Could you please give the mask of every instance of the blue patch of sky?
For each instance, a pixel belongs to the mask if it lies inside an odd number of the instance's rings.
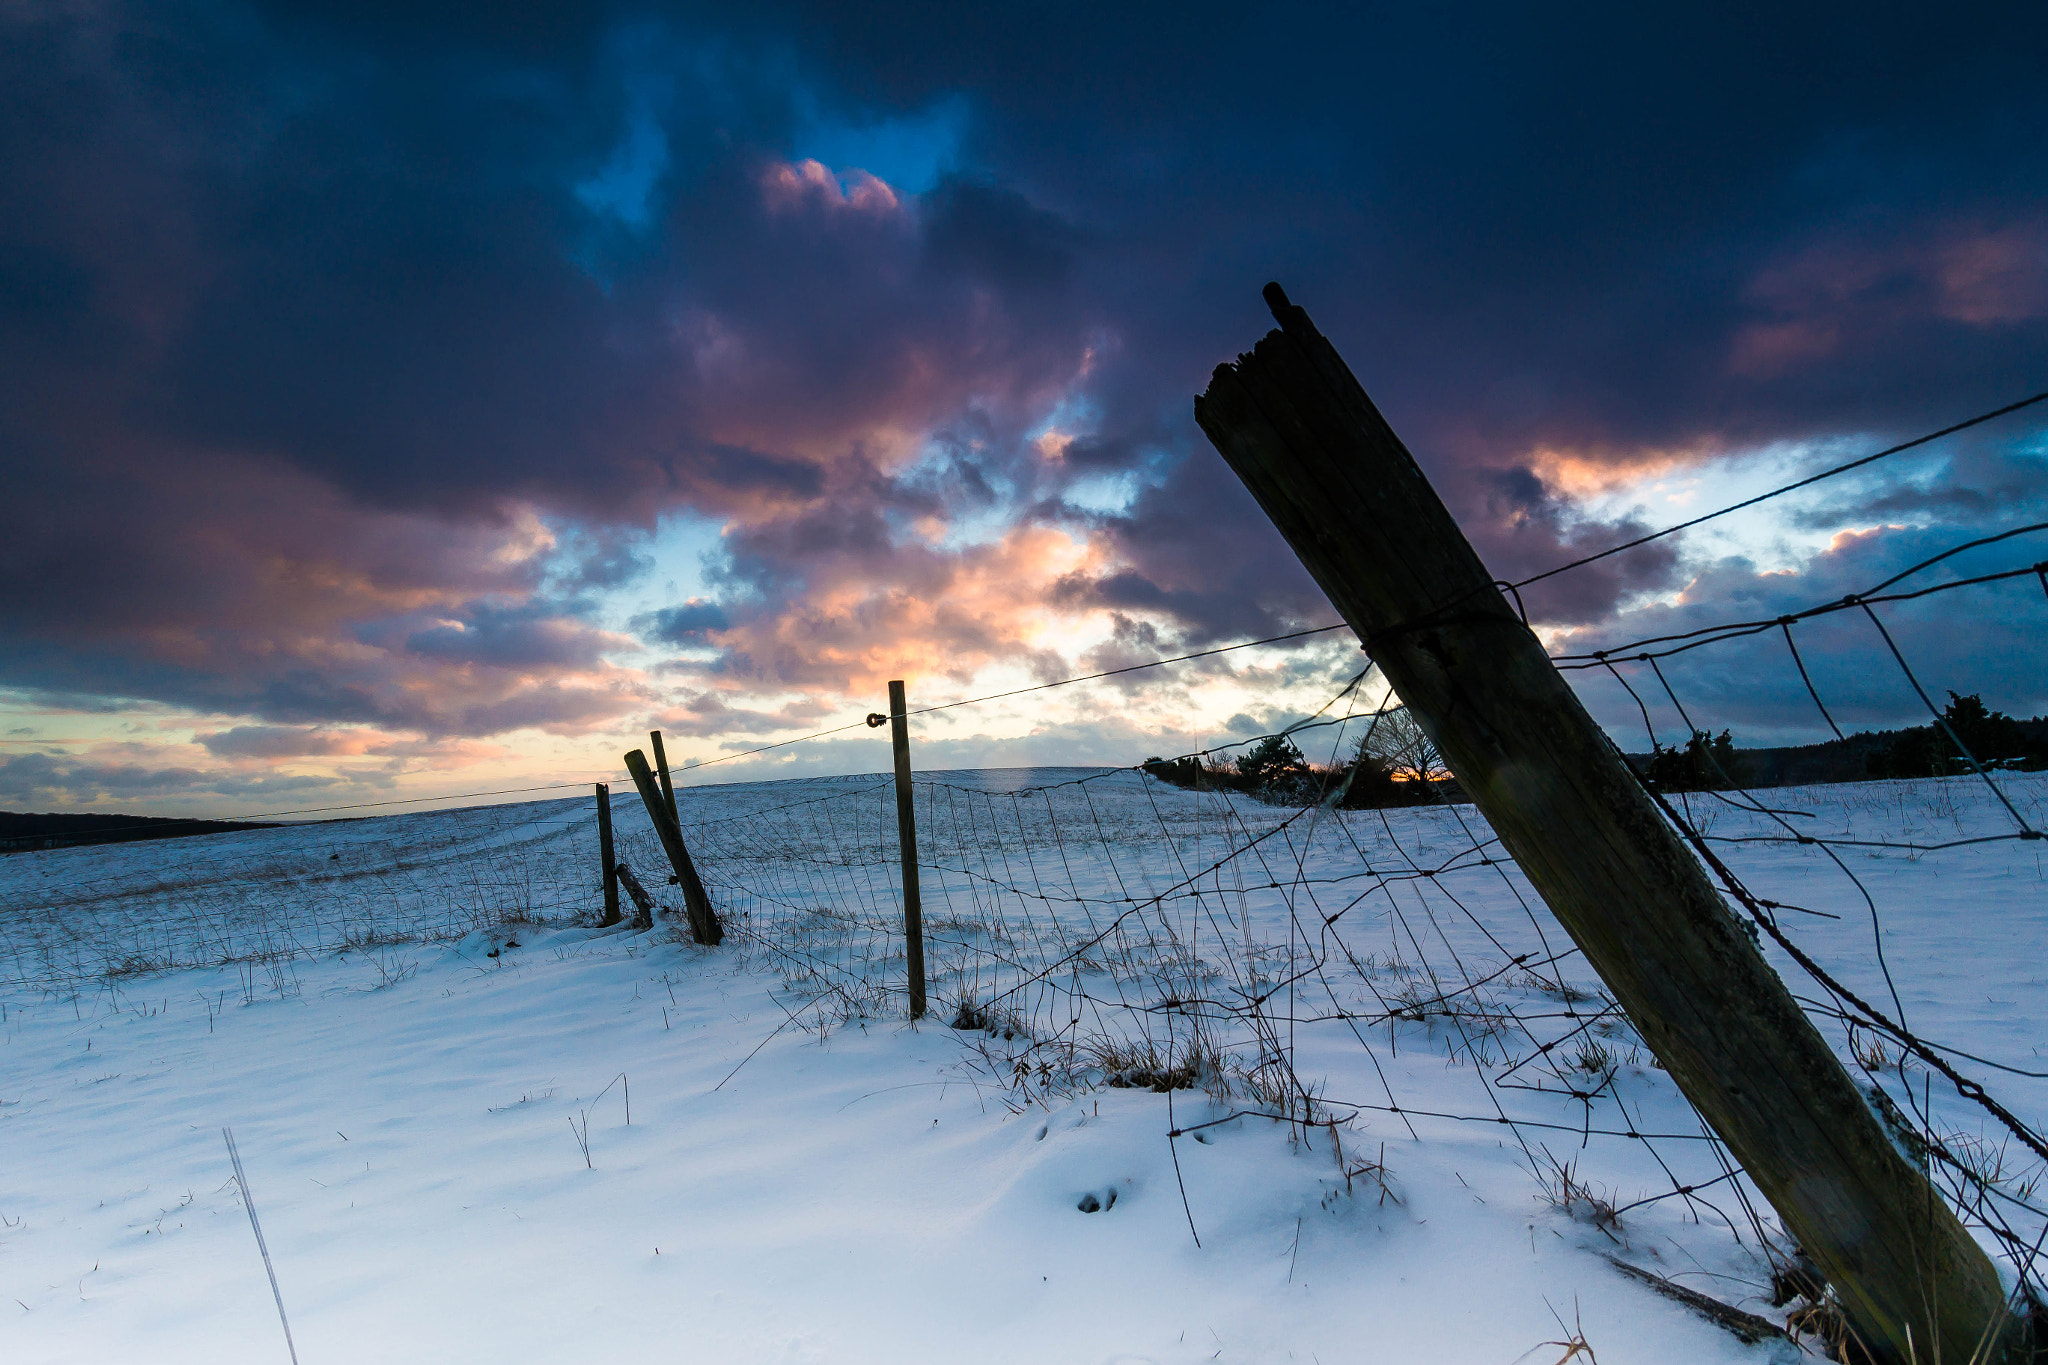
[[[723,45],[695,40],[663,22],[622,23],[610,33],[603,59],[608,87],[604,95],[619,104],[610,145],[596,151],[567,186],[574,200],[590,217],[588,235],[568,251],[571,260],[602,285],[610,286],[609,258],[645,244],[659,226],[663,205],[678,185],[694,178],[735,141],[758,140],[763,112],[787,105],[795,76],[771,56],[739,53]]]
[[[1118,516],[1128,513],[1147,482],[1157,482],[1165,477],[1165,452],[1151,450],[1142,454],[1138,467],[1070,474],[1057,462],[1053,463],[1047,475],[1060,483],[1060,497],[1070,506],[1097,515]],[[1056,432],[1080,440],[1096,428],[1098,409],[1084,387],[1078,385],[1062,397],[1042,423],[1029,434],[1028,441],[1035,445]]]
[[[568,185],[572,196],[589,217],[564,253],[573,264],[608,293],[623,262],[651,245],[665,199],[664,188],[677,174],[674,143],[665,119],[670,93],[661,82],[637,82],[623,109],[623,122],[616,139],[594,172]]]
[[[1016,525],[1015,508],[1004,501],[983,507],[970,509],[955,508],[948,513],[943,534],[936,541],[938,549],[957,552],[973,546],[995,543]]]
[[[572,187],[577,200],[592,214],[609,219],[635,233],[644,232],[653,222],[657,189],[670,164],[668,137],[649,100],[636,100],[628,113],[625,131],[599,172]]]
[[[904,487],[925,489],[937,496],[944,528],[933,538],[924,524],[927,514],[900,505],[883,514],[896,540],[925,540],[949,552],[996,541],[1014,524],[1020,499],[1019,489],[1000,460],[985,459],[990,453],[985,438],[948,435],[926,439],[917,460],[901,469],[895,476]],[[981,486],[970,495],[962,486],[962,480],[977,480]]]
[[[1639,479],[1576,501],[1581,517],[1606,522],[1632,516],[1651,529],[1675,524],[1767,492],[1783,484],[1868,452],[1868,441],[1853,437],[1778,443]],[[1836,524],[1816,525],[1797,515],[1821,507],[1838,507],[1874,493],[1876,484],[1901,482],[1901,475],[1923,479],[1932,472],[1894,468],[1867,476],[1849,475],[1717,519],[1682,534],[1681,551],[1693,561],[1741,557],[1761,571],[1795,570],[1825,548],[1840,529],[1863,529],[1882,518],[1860,521],[1850,514]]]
[[[1683,561],[1698,566],[1729,559],[1745,560],[1759,573],[1803,572],[1843,533],[1887,529],[1896,534],[1946,521],[1940,509],[1883,506],[1887,495],[1908,491],[1930,497],[1955,477],[1951,454],[1938,447],[1901,456],[1741,510],[1679,534],[1678,544]],[[1577,502],[1581,516],[1611,521],[1632,513],[1651,528],[1674,524],[1734,504],[1871,452],[1875,437],[1845,436],[1808,441],[1775,443],[1680,471],[1648,477]],[[1678,589],[1640,593],[1622,604],[1628,610],[1674,601]],[[2010,453],[2021,458],[2040,453],[2017,441]],[[1981,528],[1953,527],[1957,539],[1981,533]],[[1920,542],[1908,536],[1913,556],[1920,554]]]
[[[903,193],[914,195],[928,191],[947,173],[958,170],[970,112],[966,98],[955,96],[938,102],[918,113],[873,119],[827,115],[810,100],[800,99],[805,111],[792,150],[795,158],[816,160],[844,177],[852,170],[864,170]]]
[[[1140,490],[1140,481],[1134,472],[1116,471],[1085,476],[1068,484],[1063,495],[1067,504],[1085,511],[1107,516],[1120,516],[1128,513]]]
[[[602,594],[602,616],[612,629],[631,630],[634,619],[648,617],[658,611],[712,598],[715,592],[709,582],[708,566],[722,551],[720,521],[688,512],[665,514],[643,550],[653,562],[652,570]]]

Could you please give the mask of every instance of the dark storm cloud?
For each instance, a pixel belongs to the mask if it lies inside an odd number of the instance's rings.
[[[109,760],[39,755],[0,756],[0,804],[31,810],[84,805],[103,800],[128,801],[151,798],[205,796],[220,798],[295,798],[337,787],[335,778],[294,775],[273,776]]]
[[[589,627],[555,614],[554,604],[540,603],[517,609],[496,609],[484,604],[471,608],[469,619],[439,622],[404,636],[405,651],[434,659],[521,668],[588,667],[597,665],[609,641]]]
[[[645,625],[652,638],[676,645],[701,643],[710,631],[727,629],[731,624],[726,611],[715,603],[693,599],[679,606],[661,609]]]
[[[349,744],[345,735],[284,726],[238,726],[225,731],[202,736],[199,740],[209,753],[222,757],[269,759],[310,756],[343,755],[361,751]]]
[[[573,594],[629,582],[647,562],[626,535],[666,507],[807,519],[828,478],[878,428],[927,431],[966,409],[1054,391],[1071,370],[1071,331],[1047,308],[1009,310],[1002,289],[1042,295],[1065,259],[1056,217],[990,185],[948,181],[921,210],[879,182],[785,160],[795,89],[765,53],[736,56],[658,25],[539,63],[407,42],[385,51],[321,22],[272,28],[232,7],[175,17],[115,8],[9,12],[4,209],[4,475],[34,496],[8,501],[9,682],[161,699],[277,720],[361,720],[442,730],[601,719],[631,697],[559,675],[597,667],[604,644],[576,619]],[[638,184],[603,180],[620,141],[649,125],[665,151]],[[520,518],[527,504],[569,521],[552,552]]]
[[[0,25],[0,405],[0,684],[155,699],[293,725],[349,720],[447,733],[597,724],[656,699],[609,661],[587,599],[644,574],[643,536],[662,512],[688,508],[728,526],[711,576],[719,600],[655,615],[649,638],[723,649],[716,676],[834,687],[891,668],[883,638],[952,669],[1025,653],[1023,615],[1046,599],[1147,617],[1163,649],[1327,620],[1326,604],[1188,420],[1209,369],[1265,330],[1257,286],[1279,276],[1345,353],[1502,576],[1520,577],[1644,529],[1579,516],[1559,470],[1623,470],[1781,440],[1911,434],[2037,387],[2048,352],[2048,89],[2038,79],[2048,21],[2037,7],[1782,7],[1692,10],[1303,6],[1287,10],[936,6],[380,5],[15,5]],[[1876,490],[1842,517],[1973,521],[2010,501],[2013,427],[1922,483]],[[1641,590],[1685,581],[1679,547],[1663,543],[1549,583],[1528,605],[1555,623],[1599,623]],[[1055,459],[1036,443],[1049,421],[1071,437]],[[1119,475],[1129,488],[1107,504],[1087,481]],[[963,541],[930,530],[988,520]]]
[[[1202,642],[1324,616],[1320,596],[1186,426],[1185,398],[1215,361],[1264,330],[1254,283],[1270,274],[1288,280],[1404,432],[1497,573],[1518,578],[1640,533],[1647,524],[1588,524],[1531,470],[1530,454],[1553,449],[1625,466],[1639,447],[1709,456],[1740,444],[1812,437],[1909,434],[2037,387],[2048,348],[2042,148],[2026,131],[2041,119],[2042,18],[2011,6],[1976,13],[1991,43],[1961,25],[1930,34],[1906,9],[1823,8],[1610,15],[1494,10],[1455,20],[1364,6],[1194,13],[1177,23],[1096,6],[1060,12],[1058,44],[1035,42],[1036,29],[955,7],[820,12],[842,58],[898,103],[950,86],[978,91],[991,113],[979,125],[985,152],[1008,159],[1041,197],[1092,228],[1078,289],[1107,303],[1117,342],[1092,385],[1100,429],[1071,448],[1068,463],[1166,471],[1105,527],[1129,561],[1111,574],[1061,583],[1070,599],[1170,613]],[[1675,583],[1676,546],[1660,544],[1551,582],[1531,594],[1530,609],[1559,622],[1597,621],[1639,588]],[[1923,497],[1985,497],[1961,486]]]
[[[636,543],[630,528],[600,526],[574,528],[554,560],[556,588],[571,596],[624,586],[644,576],[653,566],[653,562]]]

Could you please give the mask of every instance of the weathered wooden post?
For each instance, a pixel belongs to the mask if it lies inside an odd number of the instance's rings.
[[[1923,1176],[1898,1153],[1849,1076],[1554,667],[1340,355],[1275,284],[1265,294],[1280,326],[1234,363],[1217,367],[1195,418],[1353,629],[1501,839],[1688,1099],[1724,1141],[1841,1298],[1852,1328],[1874,1360],[1923,1365],[2016,1357],[2020,1332],[1989,1260]]]
[[[682,891],[693,939],[700,944],[715,945],[723,940],[722,926],[711,905],[682,838],[678,821],[673,817],[643,753],[635,749],[625,755],[624,760],[675,872],[676,880]]]
[[[660,730],[652,730],[650,736],[655,769],[658,774],[661,793],[671,820],[681,827],[669,766],[666,761],[663,739]]]
[[[618,864],[615,856],[608,783],[596,783],[595,788],[597,822],[603,878],[604,910],[600,925],[606,927],[618,924],[620,919]]]
[[[914,814],[913,793],[907,729],[907,707],[904,681],[889,681],[890,723],[895,776],[908,977],[909,1015],[913,1020],[923,1017],[927,1008],[924,947]]]
[[[630,927],[637,932],[652,929],[654,921],[655,901],[628,865],[621,863],[616,866],[620,882],[628,893],[636,906],[636,914]]]

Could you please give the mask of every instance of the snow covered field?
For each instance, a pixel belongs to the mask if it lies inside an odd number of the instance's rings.
[[[937,775],[919,789],[936,1017],[903,1022],[889,790],[866,778],[681,791],[690,838],[734,934],[721,949],[576,923],[598,904],[588,799],[0,858],[0,1359],[285,1360],[285,1344],[219,1132],[234,1127],[302,1360],[1135,1361],[1558,1361],[1580,1331],[1604,1363],[1791,1359],[1789,1344],[1746,1345],[1616,1271],[1609,1254],[1769,1317],[1755,1232],[1698,1126],[1514,873],[1485,858],[1486,832],[1470,809],[1305,814],[1114,775],[1040,771]],[[1885,959],[1909,1024],[1989,1062],[2036,1072],[2048,1002],[2048,890],[2037,840],[1919,851],[1836,846],[1879,910]],[[1890,1003],[1864,896],[1817,845],[1745,843],[1777,822],[1694,797],[1696,814],[1757,893],[1841,918],[1784,913],[1788,930],[1860,993]],[[2013,828],[1981,786],[1957,780],[1768,792],[1803,834],[1929,845]],[[1992,1163],[1999,1146],[1981,1111],[1895,1067],[1886,1084],[1929,1101],[1937,1129]],[[2024,1119],[2048,1117],[2048,1081],[1971,1066]],[[619,806],[623,855],[646,874],[657,865],[643,815]],[[2010,775],[2004,792],[2038,828],[2048,781]],[[1192,1088],[1117,1085],[1137,1068],[1195,1066]],[[961,1000],[985,1008],[997,1031],[946,1027]],[[2016,1189],[2029,1174],[2010,1146],[2003,1175]]]

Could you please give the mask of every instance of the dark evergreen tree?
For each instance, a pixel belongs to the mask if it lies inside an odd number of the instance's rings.
[[[1978,694],[1964,695],[1949,691],[1949,703],[1942,713],[1942,724],[1921,727],[1900,733],[1885,749],[1866,760],[1871,777],[1908,778],[1958,775],[1972,770],[1962,750],[1984,767],[2003,766],[2038,768],[2048,761],[2048,752],[2038,742],[2030,742],[2020,723],[2004,713],[1989,709]]]
[[[1659,745],[1649,761],[1645,774],[1646,780],[1660,791],[1681,791],[1727,790],[1743,786],[1748,779],[1748,765],[1734,748],[1730,731],[1724,729],[1717,737],[1704,730],[1694,731],[1682,748],[1665,748]]]
[[[1284,735],[1272,735],[1264,738],[1237,760],[1237,772],[1247,790],[1258,791],[1272,787],[1296,783],[1309,777],[1309,766],[1300,750]]]

